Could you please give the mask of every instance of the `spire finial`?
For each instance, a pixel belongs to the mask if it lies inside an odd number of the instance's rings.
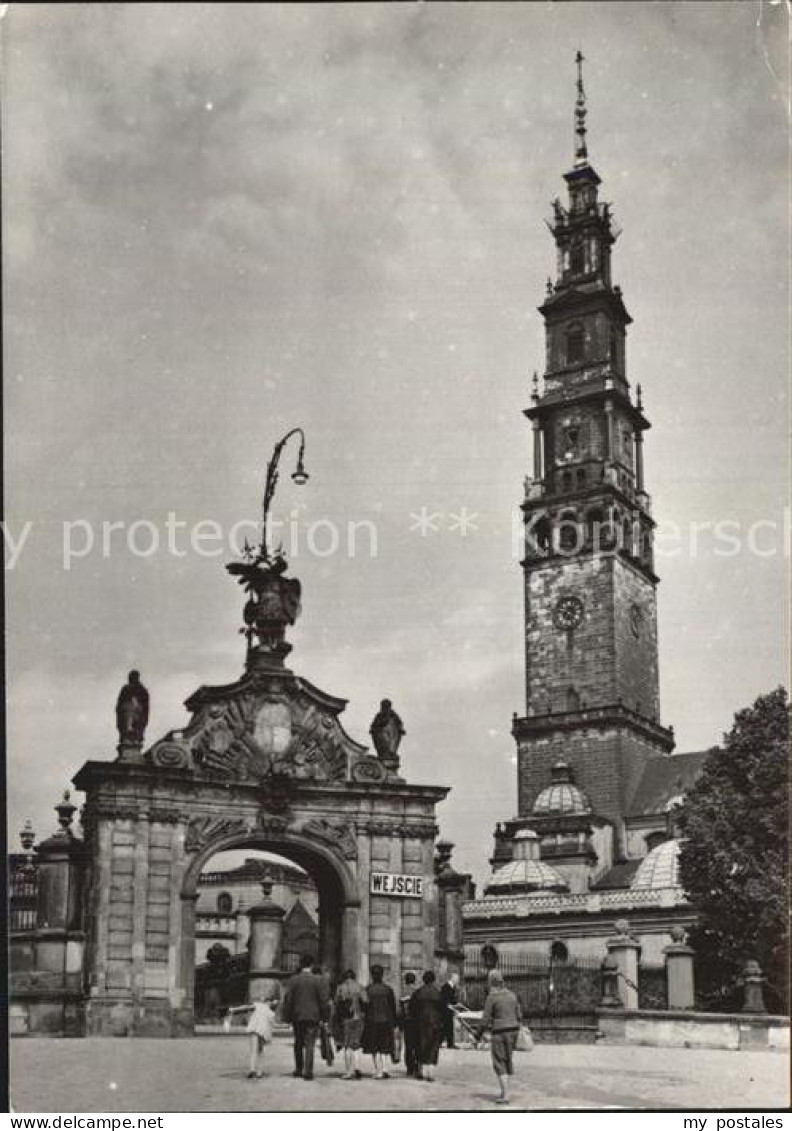
[[[575,107],[575,131],[576,135],[575,152],[575,167],[580,168],[588,164],[588,159],[586,143],[586,129],[585,120],[587,111],[586,107],[582,68],[584,57],[579,49],[576,54],[576,62],[578,71],[577,84],[577,97]]]

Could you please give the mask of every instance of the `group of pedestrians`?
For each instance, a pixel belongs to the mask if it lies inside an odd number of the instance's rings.
[[[439,989],[433,970],[425,971],[419,987],[414,973],[405,973],[403,994],[397,999],[392,989],[384,980],[383,966],[372,965],[370,985],[362,987],[352,970],[348,970],[332,996],[329,977],[308,955],[301,960],[299,972],[289,980],[278,1012],[281,1019],[292,1026],[294,1041],[294,1078],[314,1079],[315,1046],[320,1034],[326,1059],[333,1061],[331,1037],[344,1054],[344,1080],[362,1079],[361,1054],[372,1055],[375,1079],[387,1079],[389,1063],[398,1063],[403,1052],[407,1076],[433,1082],[443,1040],[454,1049],[454,1006],[459,1003],[458,976],[454,975]],[[500,1086],[499,1102],[508,1103],[508,1081],[513,1072],[513,1056],[521,1026],[520,1004],[515,994],[506,988],[501,973],[493,970],[489,976],[489,989],[481,1021],[482,1029],[491,1030],[491,1051],[493,1067]],[[247,1029],[251,1039],[249,1076],[261,1077],[263,1048],[272,1038],[277,1003],[275,999],[230,1009],[228,1014],[249,1012]]]

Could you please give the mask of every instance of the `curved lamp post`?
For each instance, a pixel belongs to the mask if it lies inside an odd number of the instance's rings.
[[[268,542],[268,533],[267,528],[269,513],[278,480],[278,466],[284,448],[292,436],[299,435],[300,439],[300,444],[296,467],[291,476],[292,480],[299,486],[305,485],[309,477],[304,466],[305,435],[301,427],[295,427],[285,434],[275,446],[272,456],[268,464],[263,501],[262,516],[262,533],[258,561],[270,562],[271,558]]]

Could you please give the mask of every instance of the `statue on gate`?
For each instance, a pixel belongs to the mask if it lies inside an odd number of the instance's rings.
[[[120,742],[142,743],[149,716],[149,693],[140,680],[140,673],[135,670],[129,672],[127,684],[120,691],[116,705],[116,719]]]
[[[378,756],[387,769],[397,772],[399,767],[398,749],[405,732],[400,716],[395,712],[389,699],[383,699],[379,710],[370,727],[370,733]]]

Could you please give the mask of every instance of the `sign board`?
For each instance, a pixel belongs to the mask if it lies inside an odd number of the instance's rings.
[[[370,876],[370,894],[408,898],[423,898],[424,890],[424,876],[376,872],[372,872]]]

